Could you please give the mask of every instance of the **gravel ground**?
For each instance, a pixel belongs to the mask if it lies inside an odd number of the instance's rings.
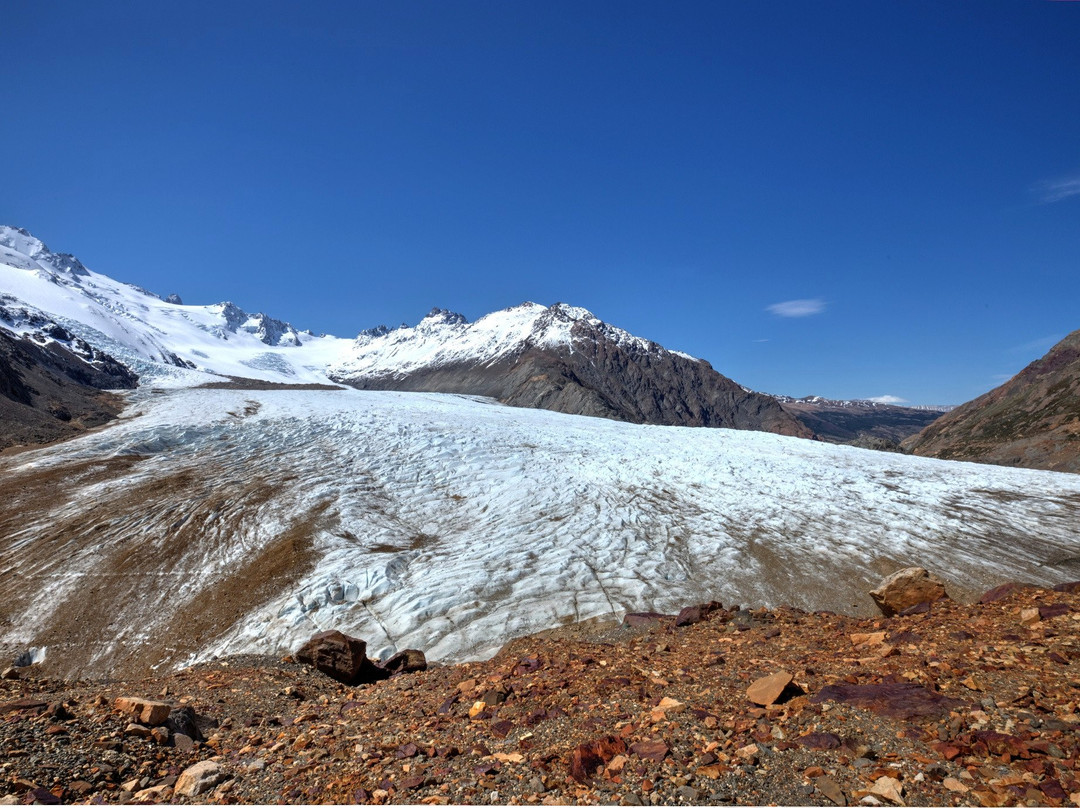
[[[593,622],[514,641],[487,662],[447,666],[351,688],[291,660],[239,656],[146,680],[125,682],[57,681],[38,677],[32,665],[0,682],[0,789],[3,802],[173,803],[688,804],[1079,805],[1080,595],[1028,587],[985,605],[940,601],[926,614],[874,619],[787,610],[721,609],[697,624],[677,628],[672,617],[642,618],[636,628]],[[196,727],[152,729],[117,710],[119,697],[137,697],[193,710]],[[771,703],[755,704],[746,695],[766,676],[792,680]],[[186,770],[203,761],[211,775],[192,789]]]

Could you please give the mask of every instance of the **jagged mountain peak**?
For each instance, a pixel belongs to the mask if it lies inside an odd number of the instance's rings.
[[[23,228],[7,225],[0,225],[0,245],[29,258],[41,266],[72,277],[85,276],[89,274],[87,268],[74,256],[68,253],[56,253],[49,249],[46,244]],[[20,268],[33,268],[28,265]]]

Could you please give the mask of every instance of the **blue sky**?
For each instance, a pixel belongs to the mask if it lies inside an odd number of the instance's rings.
[[[987,391],[1080,324],[1080,3],[1056,2],[601,2],[83,3],[16,0],[5,5],[5,43],[0,65],[1,222],[26,227],[56,249],[75,253],[93,269],[196,304],[229,300],[315,330],[347,336],[377,323],[415,322],[436,304],[474,317],[527,300],[585,306],[610,323],[705,359],[743,385],[770,392],[843,398],[893,395],[913,403],[959,403]]]

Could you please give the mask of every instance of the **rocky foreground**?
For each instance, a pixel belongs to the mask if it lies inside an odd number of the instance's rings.
[[[941,599],[890,618],[862,619],[827,613],[706,606],[672,616],[631,615],[623,625],[580,625],[514,641],[489,661],[440,667],[350,687],[294,660],[236,657],[137,682],[73,682],[37,678],[33,666],[6,671],[0,692],[0,803],[154,803],[495,803],[911,805],[1080,805],[1080,584],[1054,590],[1007,585],[971,605]]]

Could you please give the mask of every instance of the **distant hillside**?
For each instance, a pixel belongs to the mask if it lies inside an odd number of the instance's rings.
[[[781,406],[820,438],[832,443],[846,443],[874,439],[897,443],[917,433],[949,411],[950,407],[906,407],[865,400],[832,400],[814,396],[797,399],[777,396]]]
[[[1010,466],[1080,473],[1080,331],[1075,331],[1056,345],[1042,358],[1032,363],[1006,383],[947,414],[904,443],[904,447],[919,455],[960,460],[969,460]]]

